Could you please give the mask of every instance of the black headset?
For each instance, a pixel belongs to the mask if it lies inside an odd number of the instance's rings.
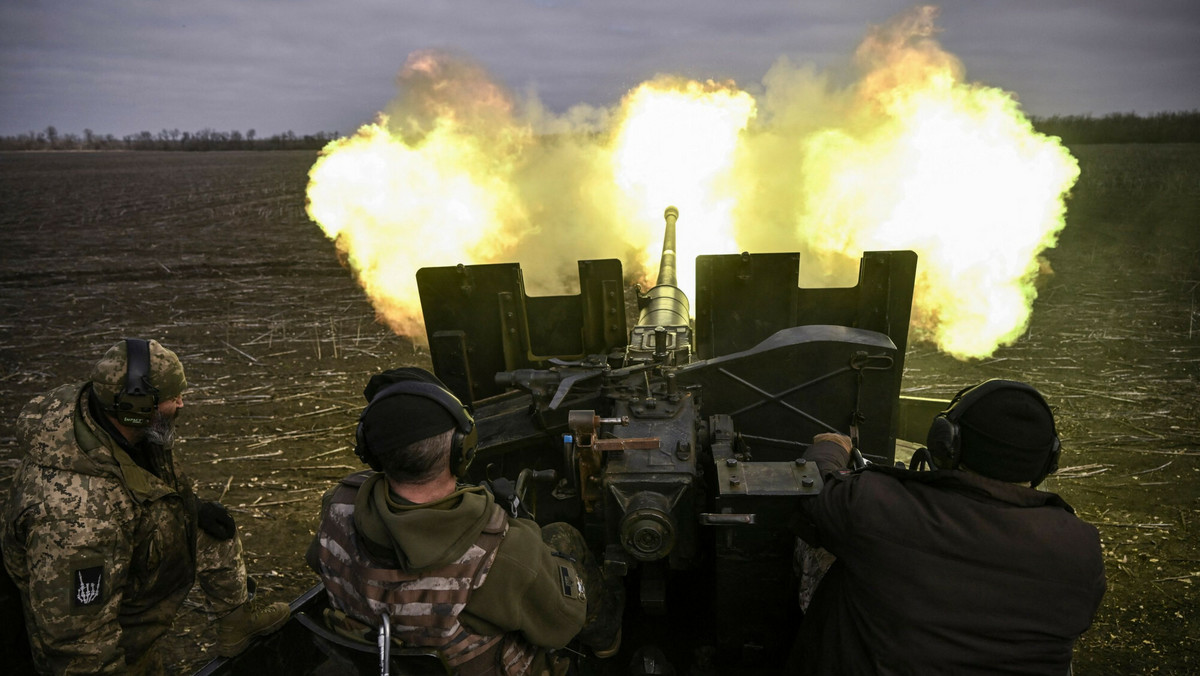
[[[464,478],[475,455],[477,440],[477,430],[472,416],[460,400],[447,390],[432,383],[415,380],[407,380],[391,384],[378,391],[360,415],[356,431],[356,442],[355,453],[360,460],[376,471],[383,471],[382,463],[369,447],[366,438],[364,422],[370,410],[376,403],[388,397],[400,395],[419,396],[434,401],[450,414],[455,422],[455,429],[451,442],[449,465],[455,477]]]
[[[991,379],[977,385],[963,389],[952,399],[948,407],[934,418],[927,436],[926,444],[936,469],[956,469],[962,461],[961,429],[959,421],[968,409],[988,394],[1003,389],[1018,390],[1029,394],[1045,408],[1050,417],[1053,434],[1052,444],[1042,471],[1031,483],[1035,487],[1047,476],[1057,470],[1061,448],[1061,442],[1054,426],[1053,413],[1042,395],[1033,387],[1021,382],[999,379]]]
[[[110,411],[122,425],[130,427],[144,427],[148,426],[159,403],[159,390],[150,384],[150,352],[148,340],[129,338],[125,340],[127,355],[127,367],[124,388],[115,394]]]

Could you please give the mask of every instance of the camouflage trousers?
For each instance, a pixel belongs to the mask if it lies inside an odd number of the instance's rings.
[[[217,618],[229,613],[247,601],[249,596],[247,574],[243,556],[243,549],[239,532],[227,540],[216,539],[202,529],[198,529],[196,556],[196,582],[203,594],[205,610]]]
[[[578,636],[581,643],[595,650],[602,650],[610,647],[616,639],[621,626],[625,598],[623,578],[608,579],[588,547],[582,533],[567,523],[555,522],[542,527],[542,539],[553,551],[575,562],[576,572],[583,581],[587,598],[587,607],[585,623]]]
[[[794,552],[794,569],[800,581],[799,598],[799,606],[802,611],[806,611],[821,580],[836,560],[835,556],[823,548],[813,546],[798,538]]]
[[[248,600],[247,586],[248,582],[240,537],[237,533],[230,540],[218,540],[206,532],[198,529],[196,553],[196,574],[195,583],[200,590],[204,610],[214,619],[224,616]],[[157,643],[129,666],[129,675],[134,676],[154,676],[166,673],[162,652]],[[164,628],[149,627],[149,631],[162,632]]]

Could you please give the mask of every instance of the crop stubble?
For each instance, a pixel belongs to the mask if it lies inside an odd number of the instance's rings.
[[[204,499],[220,498],[233,509],[243,534],[250,570],[272,598],[289,599],[315,582],[301,559],[314,525],[321,491],[359,465],[352,452],[353,430],[366,378],[381,369],[406,364],[428,365],[427,353],[375,323],[372,309],[304,208],[305,175],[316,155],[301,151],[248,153],[76,153],[0,154],[0,310],[0,491],[5,491],[19,453],[11,422],[30,396],[83,377],[105,347],[125,336],[156,337],[181,354],[190,377],[179,453]],[[1083,174],[1068,205],[1068,228],[1048,255],[1056,274],[1040,292],[1030,329],[1019,341],[987,359],[962,364],[924,344],[909,347],[904,390],[922,396],[948,397],[964,385],[989,377],[1021,378],[1037,385],[1055,406],[1064,443],[1063,472],[1046,483],[1101,529],[1110,583],[1096,622],[1076,650],[1076,673],[1191,673],[1197,666],[1200,501],[1200,146],[1187,145],[1077,147]],[[207,661],[213,637],[200,611],[191,605],[182,614],[169,652],[182,670]]]

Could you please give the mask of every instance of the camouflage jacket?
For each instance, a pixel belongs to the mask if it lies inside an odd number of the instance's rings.
[[[574,637],[583,623],[587,602],[572,563],[552,555],[533,522],[508,518],[483,488],[463,488],[444,500],[424,505],[392,506],[382,474],[361,473],[348,478],[325,495],[321,525],[309,551],[308,562],[324,579],[333,607],[368,625],[379,625],[374,609],[389,607],[394,633],[410,644],[439,647],[463,673],[525,674],[542,669],[542,656],[535,646],[561,647]]]
[[[170,471],[166,482],[137,465],[93,418],[87,403],[90,385],[65,386],[29,402],[17,422],[18,442],[26,453],[13,478],[11,491],[4,513],[2,544],[5,566],[21,591],[35,661],[45,673],[137,673],[154,668],[158,657],[150,648],[169,628],[195,577],[195,534],[194,499],[185,483]]]

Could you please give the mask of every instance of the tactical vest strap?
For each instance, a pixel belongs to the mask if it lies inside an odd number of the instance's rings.
[[[385,608],[392,622],[392,636],[409,646],[431,647],[440,650],[450,665],[460,667],[476,660],[496,665],[498,653],[503,652],[505,665],[528,667],[537,649],[511,635],[484,635],[471,632],[458,619],[473,591],[483,584],[509,527],[504,510],[493,504],[487,521],[475,543],[457,560],[440,568],[417,575],[391,567],[368,555],[361,547],[355,531],[353,517],[356,494],[370,472],[348,476],[334,492],[319,533],[318,558],[332,604],[343,619],[330,627],[342,626],[349,634],[362,633],[357,627],[368,627],[374,633],[380,606]]]

